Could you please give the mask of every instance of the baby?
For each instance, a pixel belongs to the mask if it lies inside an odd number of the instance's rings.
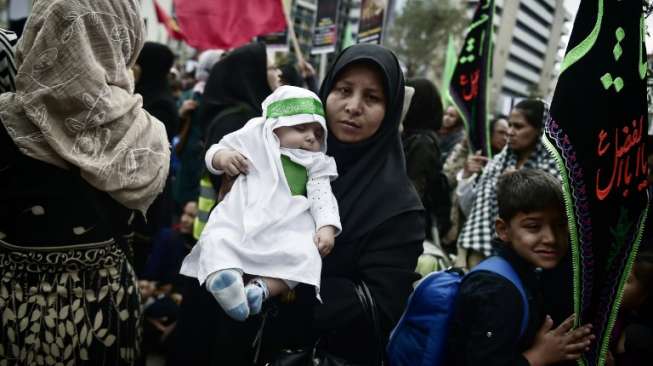
[[[335,237],[341,230],[337,202],[331,190],[330,181],[338,176],[334,159],[326,155],[326,126],[322,104],[315,94],[307,90],[290,86],[281,86],[263,102],[263,117],[252,119],[241,129],[226,136],[207,151],[205,158],[208,170],[215,174],[226,174],[237,177],[231,190],[213,210],[197,244],[185,259],[181,269],[182,274],[197,278],[214,296],[226,314],[241,322],[251,315],[259,313],[265,300],[288,291],[299,283],[304,283],[315,287],[318,300],[322,257],[333,249]],[[243,275],[250,280],[244,287]]]

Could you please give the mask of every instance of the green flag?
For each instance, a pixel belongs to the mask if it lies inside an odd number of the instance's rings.
[[[442,92],[441,96],[443,105],[446,109],[447,106],[452,104],[451,97],[449,92],[449,88],[451,81],[457,62],[457,53],[452,35],[449,34],[447,50],[446,55],[444,68],[442,76],[442,81],[441,88]]]

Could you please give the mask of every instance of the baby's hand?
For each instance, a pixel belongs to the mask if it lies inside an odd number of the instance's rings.
[[[318,229],[314,237],[315,243],[321,256],[324,257],[329,254],[332,250],[334,246],[336,227],[329,225],[322,227]]]
[[[221,150],[215,154],[212,160],[212,164],[216,169],[224,171],[227,175],[232,176],[236,176],[242,173],[247,174],[249,169],[248,164],[248,160],[245,156],[234,150]]]

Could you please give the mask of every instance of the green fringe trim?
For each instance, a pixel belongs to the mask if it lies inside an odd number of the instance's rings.
[[[580,312],[580,276],[579,272],[580,262],[579,243],[576,219],[573,208],[573,197],[569,183],[568,172],[563,159],[554,145],[545,134],[543,138],[544,145],[548,151],[552,154],[556,162],[563,181],[563,194],[568,223],[571,242],[572,255],[573,279],[574,314],[578,315]],[[580,319],[577,315],[574,324],[577,328],[580,324]],[[582,364],[579,359],[579,365],[584,365],[584,361]]]

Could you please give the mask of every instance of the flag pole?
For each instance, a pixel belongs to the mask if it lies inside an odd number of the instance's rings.
[[[282,7],[286,20],[288,31],[289,36],[293,45],[294,50],[297,56],[298,64],[303,65],[304,63],[304,58],[300,49],[298,40],[295,33],[292,21],[290,17],[290,9],[287,8],[284,0],[278,0],[281,1]]]

